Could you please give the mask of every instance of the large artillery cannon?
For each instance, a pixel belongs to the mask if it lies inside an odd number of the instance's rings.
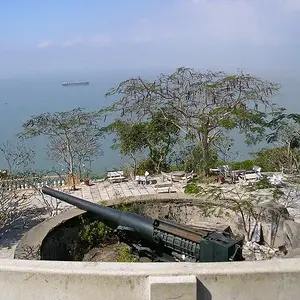
[[[168,262],[173,261],[200,262],[232,261],[243,260],[242,253],[242,240],[236,240],[228,233],[222,232],[212,232],[204,235],[187,226],[182,225],[165,220],[152,219],[133,213],[121,211],[84,200],[47,187],[43,187],[42,192],[74,206],[87,212],[94,218],[114,229],[120,240],[128,244],[131,248],[133,253],[141,257],[147,257],[154,261]]]

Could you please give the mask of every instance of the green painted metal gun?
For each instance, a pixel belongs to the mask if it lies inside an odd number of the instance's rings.
[[[121,211],[84,200],[44,186],[41,191],[46,194],[75,206],[91,214],[95,219],[99,220],[114,229],[120,240],[131,246],[132,252],[140,257],[145,257],[149,258],[153,261],[169,262],[174,261],[197,262],[214,262],[243,260],[242,253],[242,240],[239,241],[232,238],[230,234],[217,232],[208,233],[204,236],[190,227],[177,224],[166,220],[162,220],[147,218],[137,214]]]

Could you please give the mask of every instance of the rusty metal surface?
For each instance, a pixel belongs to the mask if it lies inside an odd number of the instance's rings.
[[[193,230],[189,227],[182,225],[177,224],[166,220],[155,220],[154,225],[154,227],[158,229],[172,234],[179,237],[190,240],[194,242],[199,243],[203,235]]]

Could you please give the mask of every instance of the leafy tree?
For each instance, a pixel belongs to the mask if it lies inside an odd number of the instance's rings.
[[[285,148],[281,147],[276,147],[274,148],[265,148],[258,152],[252,153],[251,154],[253,157],[253,165],[255,165],[259,166],[265,171],[274,172],[278,172],[282,170],[282,167],[287,168],[288,164],[287,153]]]
[[[179,136],[179,130],[177,126],[175,126],[171,117],[167,119],[164,118],[159,111],[158,113],[154,114],[151,120],[138,122],[117,120],[115,121],[104,129],[107,132],[116,134],[117,138],[114,139],[113,149],[119,148],[121,154],[135,158],[137,153],[148,151],[149,155],[149,166],[152,165],[155,172],[159,172],[161,169],[166,167],[167,161],[166,162],[168,156],[172,150],[173,146],[178,142]]]
[[[246,136],[246,142],[254,143],[261,139],[266,125],[267,112],[274,108],[271,102],[271,96],[279,90],[278,85],[254,76],[240,72],[234,75],[229,75],[224,72],[215,72],[209,71],[202,73],[189,68],[180,67],[170,75],[161,74],[153,81],[148,81],[139,77],[126,80],[120,83],[118,87],[111,89],[106,96],[120,96],[120,100],[116,101],[107,111],[119,112],[123,119],[133,119],[137,121],[151,120],[153,115],[159,112],[162,118],[170,121],[181,130],[184,135],[196,143],[201,148],[204,165],[204,170],[208,173],[210,152],[224,136],[227,130],[237,129]],[[265,112],[260,111],[261,107],[265,107]]]
[[[195,144],[190,145],[186,145],[182,144],[179,151],[173,151],[171,158],[172,164],[174,164],[177,169],[186,171],[187,172],[191,172],[192,170],[197,173],[202,171],[204,163],[203,158],[202,149],[199,145]],[[218,161],[218,154],[215,149],[211,149],[209,153],[208,161],[206,163],[208,167],[214,167]]]
[[[99,124],[100,114],[95,112],[86,112],[81,108],[77,108],[69,111],[52,113],[45,113],[32,117],[23,124],[23,132],[18,136],[25,138],[33,138],[39,136],[44,136],[48,138],[48,157],[57,161],[65,164],[72,179],[72,189],[76,189],[74,177],[77,165],[85,160],[89,160],[94,156],[99,154],[100,148]]]

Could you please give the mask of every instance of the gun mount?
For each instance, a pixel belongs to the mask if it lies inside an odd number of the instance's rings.
[[[242,240],[236,240],[231,237],[229,233],[212,232],[204,235],[187,226],[182,225],[165,220],[151,219],[134,213],[121,211],[84,200],[47,187],[43,187],[42,192],[72,205],[89,213],[94,218],[114,229],[120,240],[128,244],[134,253],[140,257],[147,257],[154,261],[168,262],[172,261],[201,262],[234,261],[243,260],[242,253]]]

